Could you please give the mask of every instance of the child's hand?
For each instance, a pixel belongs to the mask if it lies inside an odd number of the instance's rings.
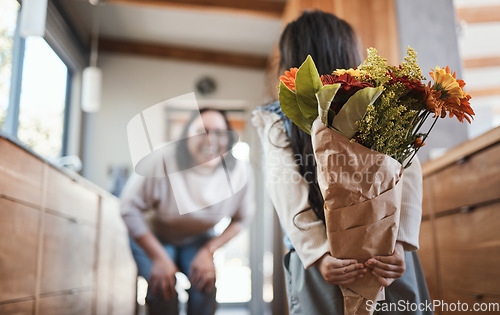
[[[352,283],[357,279],[362,278],[367,271],[363,264],[359,263],[355,260],[347,259],[344,260],[333,257],[329,254],[324,254],[316,263],[316,265],[325,280],[328,284],[343,285],[348,285]]]
[[[406,268],[404,257],[404,251],[403,247],[401,243],[397,242],[395,248],[394,253],[389,256],[375,256],[371,258],[365,263],[366,267],[370,268],[372,274],[376,277],[380,284],[386,287],[388,286],[398,278],[399,278],[403,275]]]

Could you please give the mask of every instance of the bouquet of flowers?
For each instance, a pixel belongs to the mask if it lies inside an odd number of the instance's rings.
[[[408,46],[407,55],[400,66],[392,66],[371,47],[368,51],[368,58],[355,69],[338,69],[331,74],[320,75],[310,55],[299,68],[292,68],[280,77],[279,101],[283,112],[300,128],[311,135],[317,167],[318,183],[324,198],[325,221],[331,254],[336,258],[357,260],[363,262],[376,255],[391,255],[394,250],[398,230],[401,198],[401,176],[439,118],[456,116],[460,122],[466,120],[470,123],[474,113],[469,103],[471,97],[463,91],[464,81],[457,79],[447,66],[444,70],[437,66],[430,74],[435,83],[424,84],[415,51]],[[384,289],[370,273],[347,287],[341,287],[344,298],[345,314],[366,314],[366,300],[380,300],[384,298]],[[427,132],[421,130],[424,123],[433,113],[434,122]]]

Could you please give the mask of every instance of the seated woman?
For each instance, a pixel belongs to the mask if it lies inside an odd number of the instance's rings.
[[[230,150],[234,141],[225,112],[213,109],[202,109],[199,115],[195,115],[189,120],[177,145],[173,158],[167,162],[152,166],[160,169],[167,168],[167,173],[161,171],[150,176],[141,176],[134,174],[129,180],[122,194],[121,210],[123,218],[131,236],[131,248],[138,267],[138,273],[148,281],[147,305],[150,314],[178,314],[178,302],[175,287],[176,280],[175,273],[179,271],[188,276],[191,283],[189,291],[188,314],[214,314],[216,305],[215,298],[215,269],[213,259],[214,251],[229,241],[250,222],[254,209],[253,180],[251,171],[247,165],[233,157]],[[216,236],[213,228],[223,217],[229,217],[231,222],[221,235]],[[153,215],[148,226],[142,212],[153,209]],[[173,160],[174,173],[167,164],[171,164]],[[165,175],[156,177],[159,173]]]

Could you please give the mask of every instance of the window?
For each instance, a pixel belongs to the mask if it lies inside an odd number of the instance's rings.
[[[458,36],[460,52],[464,66],[463,77],[466,83],[465,91],[472,96],[471,104],[476,114],[472,123],[469,127],[469,138],[473,138],[494,128],[500,126],[500,78],[498,74],[500,70],[500,45],[493,34],[497,34],[500,30],[500,17],[491,15],[500,5],[500,0],[454,0],[459,26],[459,32]]]
[[[43,38],[35,37],[21,38],[16,30],[20,6],[16,0],[2,0],[0,4],[0,128],[6,134],[19,140],[35,152],[48,159],[53,159],[57,158],[65,153],[65,122],[67,117],[68,81],[71,77],[67,66]],[[58,33],[48,27],[50,25],[60,25],[52,22],[47,24],[46,35],[59,44],[65,42],[57,37]],[[59,49],[58,54],[63,50]]]
[[[7,109],[9,101],[10,82],[12,70],[12,61],[14,37],[19,7],[17,0],[2,0],[0,3],[0,129],[3,129],[4,124],[7,113]]]
[[[41,37],[28,37],[25,42],[25,48],[20,101],[19,121],[18,138],[37,153],[48,158],[55,158],[61,155],[63,139],[64,117],[66,105],[66,88],[68,76],[68,69],[58,56]]]

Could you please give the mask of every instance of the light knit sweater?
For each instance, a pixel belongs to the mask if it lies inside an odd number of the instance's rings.
[[[264,170],[267,192],[274,205],[282,226],[295,249],[305,268],[309,268],[326,253],[330,253],[325,227],[323,223],[313,211],[306,211],[298,215],[300,211],[309,207],[308,198],[308,186],[305,180],[299,173],[284,125],[278,114],[263,110],[255,110],[252,121],[256,127],[263,146],[264,158]],[[411,166],[405,170],[402,180],[402,199],[399,231],[396,240],[403,242],[405,251],[413,251],[418,249],[418,241],[422,211],[422,175],[419,160],[415,158]]]
[[[254,197],[253,173],[247,164],[237,160],[234,167],[227,174],[220,164],[215,170],[213,174],[205,175],[194,168],[181,172],[169,173],[169,177],[140,176],[134,173],[127,183],[121,196],[121,214],[131,236],[137,238],[151,230],[163,241],[176,245],[182,245],[194,239],[199,235],[209,232],[222,218],[228,217],[233,221],[245,225],[249,224],[253,215],[255,206]],[[143,213],[149,210],[153,210],[147,221]]]

